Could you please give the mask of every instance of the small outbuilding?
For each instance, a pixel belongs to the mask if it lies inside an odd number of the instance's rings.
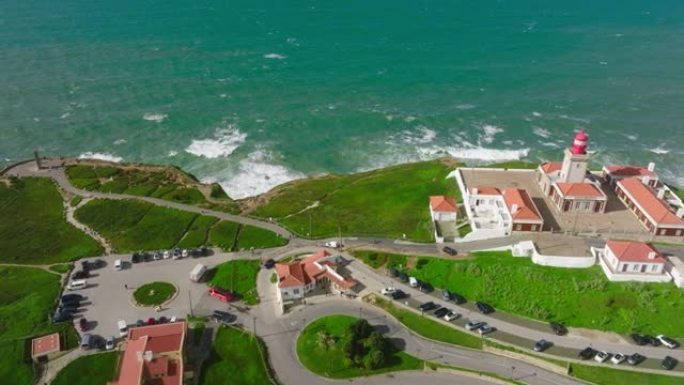
[[[33,360],[37,360],[42,357],[46,357],[48,360],[53,358],[59,355],[61,351],[60,337],[59,333],[52,333],[54,334],[46,335],[41,337],[33,338],[31,346],[31,356]]]

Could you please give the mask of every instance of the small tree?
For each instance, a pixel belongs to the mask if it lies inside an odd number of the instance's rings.
[[[364,339],[370,336],[370,334],[374,331],[373,327],[369,324],[367,320],[363,319],[359,319],[352,324],[349,329],[351,339],[355,341],[357,340]]]
[[[369,370],[381,368],[385,365],[386,357],[384,352],[380,350],[372,350],[364,357],[363,361],[364,367]]]
[[[377,331],[373,331],[370,336],[366,340],[366,345],[370,351],[376,350],[384,352],[387,352],[388,345],[384,337]]]

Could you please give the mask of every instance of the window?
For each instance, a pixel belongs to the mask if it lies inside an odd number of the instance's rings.
[[[652,265],[651,266],[651,271],[654,272],[658,271],[658,269],[659,265],[654,265],[656,264]]]
[[[661,229],[660,231],[660,235],[664,235],[666,234],[666,230],[665,229]]]
[[[531,227],[531,231],[536,231],[537,228],[536,225],[532,225]]]
[[[516,226],[516,230],[518,231],[522,230],[522,225],[518,224]]]
[[[630,269],[634,272],[637,272],[639,270],[639,266],[638,264],[634,264],[630,266],[632,266],[632,269]]]
[[[676,232],[676,236],[681,236],[682,234],[682,230],[677,230]]]
[[[293,292],[295,294],[299,294],[299,289],[294,289]]]
[[[621,271],[624,272],[628,271],[627,270],[628,265],[627,264],[623,264],[622,267]]]

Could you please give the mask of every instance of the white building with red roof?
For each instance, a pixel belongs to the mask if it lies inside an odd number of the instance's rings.
[[[647,167],[624,165],[610,165],[604,166],[602,170],[605,183],[609,185],[612,189],[616,189],[618,181],[629,178],[637,178],[644,184],[653,188],[658,188],[661,184],[658,176],[655,172],[655,163],[649,163]]]
[[[130,328],[124,345],[124,351],[119,363],[117,379],[107,385],[182,385],[184,375],[183,350],[186,328],[186,323],[182,321],[171,323],[161,324]]]
[[[592,248],[592,252],[596,257],[609,280],[614,281],[670,282],[672,278],[666,271],[667,259],[649,243],[629,241],[621,241],[609,240],[603,249]]]
[[[543,217],[529,194],[526,190],[517,188],[509,188],[501,189],[489,186],[479,186],[469,190],[464,200],[467,204],[466,211],[470,220],[473,234],[479,239],[510,235],[514,231],[542,231],[544,223]],[[482,236],[478,237],[477,232]]]
[[[588,170],[589,155],[587,151],[589,136],[581,129],[575,136],[572,146],[564,151],[564,158],[562,162],[548,162],[540,164],[537,170],[537,182],[544,195],[549,197],[560,212],[583,212],[604,213],[607,205],[608,198],[601,188],[600,181],[592,174]]]
[[[616,194],[639,221],[650,233],[660,236],[684,236],[684,203],[664,185],[656,190],[642,182],[637,176],[620,180],[616,184]]]
[[[429,206],[431,217],[433,221],[456,221],[458,208],[456,201],[450,197],[439,195],[441,196],[430,196],[429,202]]]
[[[277,291],[279,301],[282,305],[286,302],[301,299],[307,294],[317,288],[336,293],[344,293],[352,289],[357,285],[357,281],[351,277],[342,275],[340,271],[341,263],[345,261],[338,255],[334,255],[323,249],[305,258],[288,263],[277,263],[275,267],[278,278]]]

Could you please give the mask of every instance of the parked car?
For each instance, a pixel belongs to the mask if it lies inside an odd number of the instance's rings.
[[[450,312],[450,310],[444,307],[442,307],[438,309],[433,313],[436,317],[440,318],[444,318],[443,317]]]
[[[446,301],[450,301],[451,299],[451,294],[448,290],[444,290],[441,292],[441,296],[442,300]]]
[[[635,353],[627,357],[627,360],[628,364],[633,365],[637,365],[646,360],[646,357],[643,356],[637,353]]]
[[[486,323],[485,323],[478,328],[478,332],[480,335],[484,335],[492,332],[495,330],[494,328]]]
[[[408,294],[401,290],[395,290],[391,295],[392,299],[397,300],[403,299],[408,297]]]
[[[602,352],[598,352],[594,357],[594,360],[600,363],[602,363],[604,362],[611,357],[611,354],[604,351],[600,351]]]
[[[73,316],[71,312],[57,311],[52,317],[52,321],[53,323],[57,323],[69,321],[73,319]]]
[[[555,335],[562,336],[566,334],[567,334],[567,329],[563,324],[556,322],[551,322],[550,325],[551,328]]]
[[[586,360],[593,358],[597,353],[597,351],[590,347],[588,347],[580,351],[578,355],[581,359]]]
[[[153,260],[152,255],[150,253],[146,252],[143,252],[141,253],[142,261],[147,262],[149,262]]]
[[[200,249],[202,256],[209,256],[211,254],[211,250],[206,246],[202,246]]]
[[[648,344],[649,342],[646,337],[637,333],[633,333],[632,332],[631,337],[637,345],[642,346]]]
[[[147,320],[146,324],[149,325],[155,325],[157,323],[154,317],[149,317]]]
[[[449,311],[443,318],[447,321],[450,322],[460,317],[460,314],[453,311]]]
[[[435,309],[439,306],[433,302],[430,302],[432,301],[421,304],[419,307],[420,310],[424,312],[430,311]]]
[[[141,320],[143,319],[138,319],[140,320],[137,320],[136,325],[138,327],[144,326],[145,325],[145,321]]]
[[[125,320],[119,320],[117,323],[117,327],[119,332],[119,336],[126,336],[128,332],[128,326]]]
[[[90,276],[89,272],[86,270],[80,270],[73,273],[72,272],[71,278],[76,280],[81,279],[89,278]]]
[[[114,263],[114,268],[117,272],[118,271],[122,270],[123,266],[123,263],[121,259],[116,259]]]
[[[81,340],[80,347],[85,350],[90,349],[93,345],[94,339],[92,335],[88,334],[84,334],[81,338]]]
[[[169,259],[171,256],[171,254],[169,250],[165,250],[163,253],[163,259]]]
[[[157,320],[157,324],[163,324],[168,322],[168,319],[164,316],[160,316]]]
[[[494,312],[494,308],[491,306],[485,303],[481,302],[476,302],[476,305],[479,311],[484,314],[489,314]]]
[[[141,258],[140,254],[136,253],[134,253],[131,258],[131,262],[134,264],[140,263],[141,262]]]
[[[443,249],[443,252],[449,255],[453,256],[457,255],[457,250],[454,249],[454,248],[447,246],[446,245]]]
[[[83,332],[88,330],[88,322],[86,318],[84,317],[83,317],[79,319],[79,329]]]
[[[536,352],[542,352],[552,346],[552,343],[549,341],[544,339],[540,339],[542,340],[537,341],[532,349]]]
[[[434,290],[431,284],[427,283],[428,282],[419,281],[419,282],[418,286],[420,291],[424,293],[429,293],[433,291]]]
[[[67,286],[67,289],[72,291],[77,290],[85,289],[86,288],[88,284],[86,280],[85,279],[82,279],[78,280],[71,280]]]
[[[661,345],[662,344],[661,340],[655,337],[648,335],[644,336],[644,337],[651,346],[657,347]]]
[[[209,295],[218,299],[223,302],[229,302],[233,300],[234,299],[234,295],[228,291],[223,290],[218,288],[209,288],[208,291]]]
[[[417,279],[414,277],[409,277],[408,280],[410,286],[415,288],[418,287],[419,283],[418,279]]]
[[[73,313],[77,312],[78,309],[80,305],[80,300],[79,302],[75,302],[71,301],[73,302],[61,303],[59,304],[57,308],[58,311],[63,311]]]
[[[60,301],[60,307],[79,307],[81,303],[81,300],[77,298],[70,297],[68,298],[62,298]]]
[[[451,298],[453,302],[460,305],[466,303],[466,298],[459,294],[458,293],[450,292]]]
[[[409,278],[407,274],[403,272],[400,272],[398,276],[399,280],[405,283],[408,282],[409,282]]]
[[[330,248],[335,248],[335,249],[344,247],[342,246],[344,245],[340,242],[336,241],[327,241],[329,242],[325,242],[324,246]]]
[[[484,325],[484,322],[476,321],[471,321],[467,323],[464,326],[466,330],[472,331],[478,329],[483,325]]]
[[[672,370],[677,366],[678,362],[678,360],[673,357],[669,356],[666,356],[661,363],[661,367],[666,370]]]
[[[398,290],[393,287],[388,287],[381,289],[380,292],[382,295],[389,296],[394,292]]]
[[[105,350],[112,350],[114,347],[114,338],[110,336],[110,337],[107,338],[105,342]]]
[[[85,298],[85,297],[79,294],[75,293],[70,293],[62,295],[61,300],[63,302],[68,301],[79,300],[79,301]]]
[[[656,338],[661,341],[663,345],[664,345],[670,349],[674,349],[678,347],[679,343],[673,339],[668,337],[664,335],[658,335]]]
[[[184,258],[188,257],[189,256],[188,251],[187,249],[182,249],[181,253],[181,257]]]
[[[212,317],[214,321],[223,323],[228,324],[232,324],[236,322],[238,317],[230,313],[223,311],[215,310],[212,315]]]
[[[270,269],[274,267],[276,263],[274,259],[269,259],[264,263],[263,267],[266,269]]]
[[[180,259],[181,257],[181,250],[179,248],[175,248],[172,253],[172,259]]]
[[[389,273],[391,277],[395,278],[399,276],[399,272],[397,268],[392,267],[389,269]]]
[[[82,269],[85,270],[92,270],[101,268],[105,266],[105,262],[101,259],[95,259],[90,261],[86,260],[81,262]]]
[[[625,361],[627,358],[624,354],[618,353],[612,356],[614,357],[611,358],[611,362],[616,365],[618,365]]]
[[[159,251],[155,251],[153,254],[153,259],[156,260],[161,260],[163,257],[162,253]]]

